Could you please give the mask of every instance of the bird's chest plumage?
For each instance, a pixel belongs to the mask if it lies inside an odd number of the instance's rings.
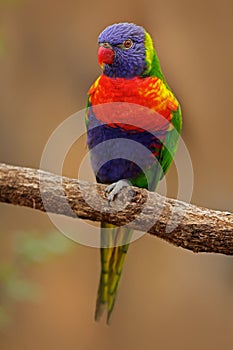
[[[158,156],[172,117],[172,110],[176,109],[176,101],[171,93],[158,78],[135,78],[131,79],[115,78],[109,78],[102,75],[93,85],[89,91],[89,100],[90,106],[87,113],[88,119],[88,145],[91,152],[92,165],[97,177],[101,182],[110,183],[123,178],[136,178],[143,171],[153,166],[157,156]]]
[[[131,79],[117,78],[111,78],[101,75],[96,81],[89,90],[90,100],[91,105],[94,106],[109,103],[122,103],[122,109],[121,114],[118,107],[118,115],[111,113],[97,114],[101,109],[97,108],[96,117],[101,121],[110,124],[119,122],[125,118],[127,118],[127,123],[138,124],[144,129],[157,130],[161,129],[164,123],[163,119],[170,121],[172,118],[172,111],[178,109],[178,104],[172,93],[158,77],[145,77],[147,78],[136,77]],[[139,107],[129,109],[126,108],[126,104],[135,104]],[[157,113],[164,118],[156,118],[154,113]]]

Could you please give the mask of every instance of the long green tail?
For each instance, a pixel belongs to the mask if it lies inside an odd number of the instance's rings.
[[[101,270],[100,279],[96,304],[95,320],[99,320],[106,307],[107,310],[107,322],[109,325],[110,318],[112,313],[116,298],[118,287],[119,282],[123,267],[126,255],[129,245],[128,241],[132,235],[133,230],[123,227],[117,227],[113,225],[105,223],[101,223],[101,246],[105,248],[100,248],[101,262]],[[107,228],[109,230],[103,230]]]

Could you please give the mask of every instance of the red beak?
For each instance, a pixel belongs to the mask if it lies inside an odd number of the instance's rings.
[[[101,46],[98,51],[98,61],[101,67],[104,65],[102,64],[112,64],[114,60],[114,53],[113,49],[109,48],[105,48]]]

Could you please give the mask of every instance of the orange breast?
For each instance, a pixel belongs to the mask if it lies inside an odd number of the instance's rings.
[[[94,112],[97,119],[104,123],[107,123],[115,127],[124,125],[124,128],[129,129],[141,129],[154,131],[167,129],[169,123],[172,117],[172,111],[177,110],[178,106],[178,103],[171,91],[167,89],[164,83],[159,79],[155,77],[139,78],[128,79],[120,78],[109,78],[103,75],[101,75],[92,86],[89,91],[90,98],[90,102],[93,107]]]

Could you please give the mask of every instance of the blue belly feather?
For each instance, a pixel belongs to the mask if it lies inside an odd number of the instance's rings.
[[[162,138],[160,134],[155,135],[147,131],[126,130],[119,126],[115,127],[104,124],[97,120],[91,108],[89,108],[88,122],[87,143],[90,150],[92,166],[98,182],[109,184],[117,181],[121,179],[127,179],[132,180],[138,177],[157,162],[157,160],[153,153],[156,149],[160,149],[162,144],[158,138]]]

